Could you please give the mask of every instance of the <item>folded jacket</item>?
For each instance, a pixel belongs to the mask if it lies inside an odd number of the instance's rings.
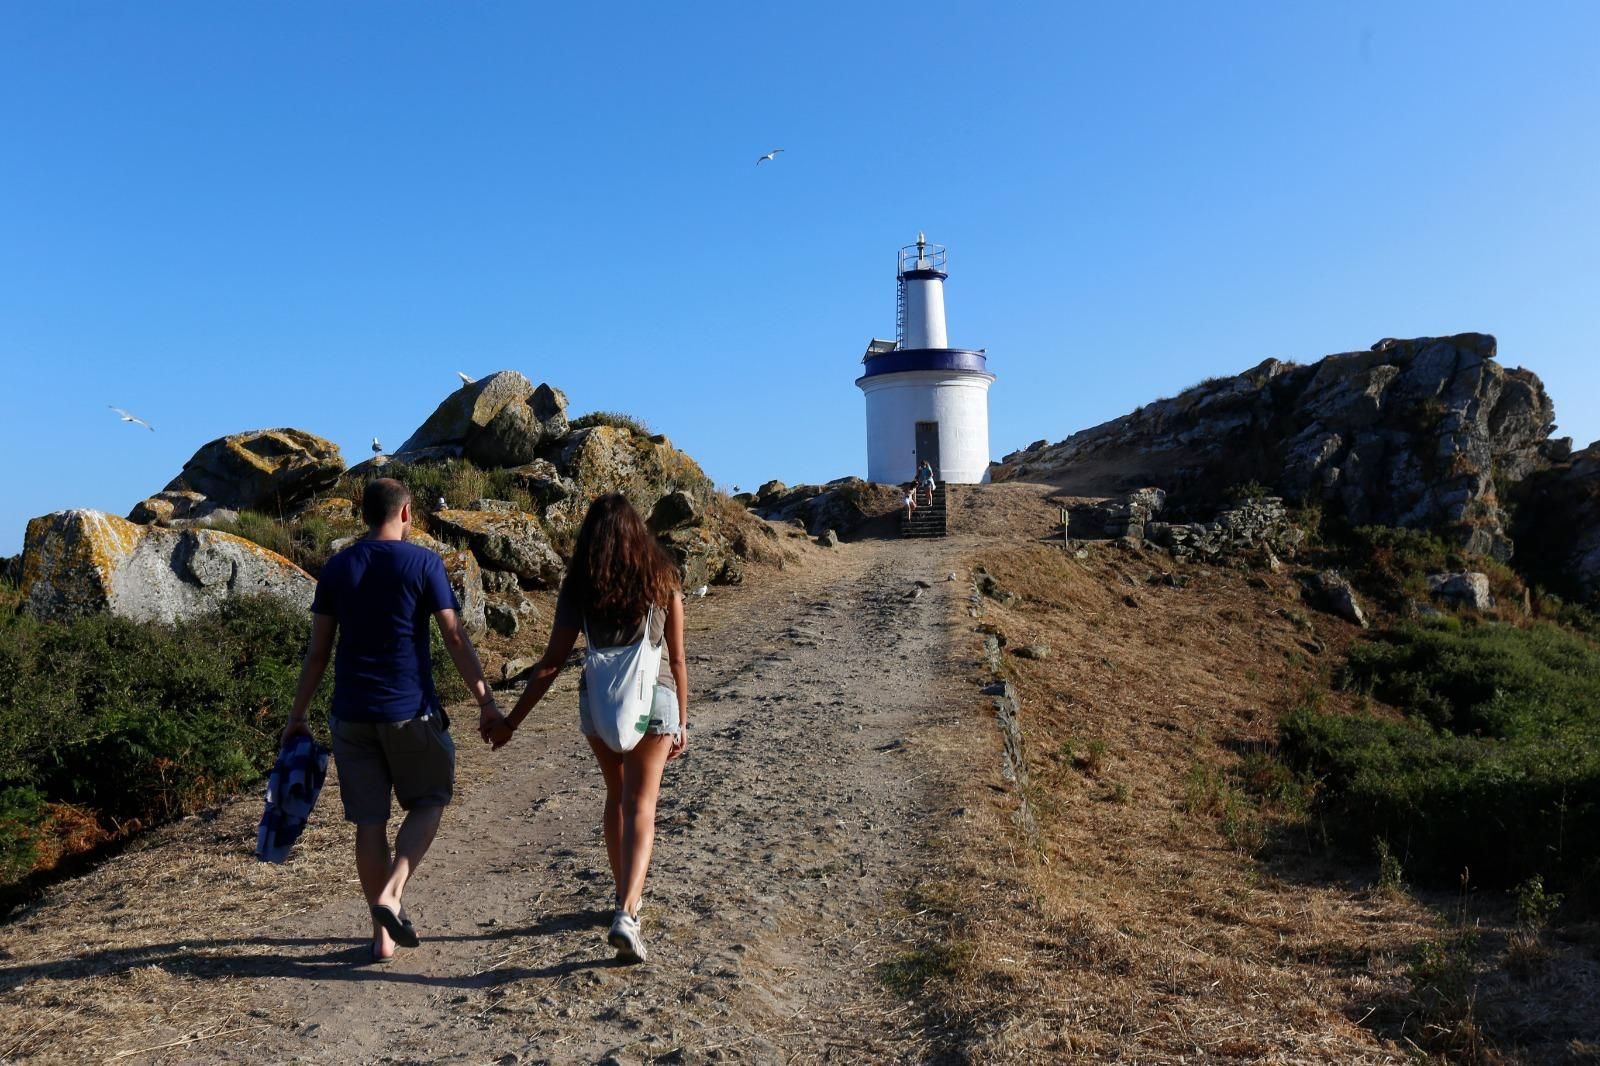
[[[258,830],[256,856],[260,861],[283,863],[306,825],[324,782],[329,758],[329,750],[307,735],[297,735],[282,749],[268,778],[265,807]]]

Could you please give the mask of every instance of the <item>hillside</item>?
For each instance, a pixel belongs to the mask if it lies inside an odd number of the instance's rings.
[[[599,783],[572,727],[571,671],[510,750],[494,755],[463,741],[459,800],[410,899],[426,944],[387,967],[363,966],[364,914],[348,877],[349,828],[336,820],[336,769],[315,824],[283,868],[249,857],[259,800],[211,777],[172,780],[164,824],[10,916],[0,956],[0,1059],[23,1061],[900,1062],[1571,1062],[1600,1057],[1600,621],[1588,608],[1598,464],[1550,437],[1553,405],[1532,373],[1498,366],[1491,337],[1383,342],[1301,368],[1280,363],[1202,385],[1070,438],[1008,455],[993,485],[950,488],[950,538],[915,543],[895,537],[894,494],[854,479],[720,498],[671,444],[621,415],[567,421],[557,392],[515,382],[447,398],[424,441],[323,482],[302,499],[219,515],[196,488],[168,489],[174,508],[148,552],[222,553],[240,532],[312,573],[349,528],[352,493],[375,468],[406,478],[425,506],[421,534],[475,582],[490,660],[510,684],[541,638],[578,501],[603,485],[629,486],[685,563],[722,582],[690,605],[692,754],[668,770],[645,918],[655,938],[648,967],[616,968],[601,942]],[[154,743],[170,676],[204,679],[217,706],[247,705],[214,739],[266,735],[286,665],[249,657],[248,648],[294,643],[274,607],[230,598],[228,611],[165,623],[94,614],[72,621],[11,618],[13,649],[72,633],[59,714],[100,701],[116,671],[96,670],[100,648],[151,663],[109,720]],[[61,831],[97,826],[86,803],[48,806]]]

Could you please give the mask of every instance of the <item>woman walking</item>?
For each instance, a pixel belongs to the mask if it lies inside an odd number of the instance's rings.
[[[640,962],[647,956],[639,924],[639,908],[652,851],[656,804],[665,763],[684,753],[687,737],[687,673],[683,639],[683,602],[677,569],[623,495],[612,493],[594,500],[582,524],[568,573],[561,587],[546,652],[535,666],[526,689],[503,723],[490,723],[483,734],[498,748],[504,745],[560,673],[581,631],[585,633],[590,657],[579,685],[579,724],[599,764],[606,790],[603,832],[616,892],[616,912],[607,937],[621,961]],[[601,737],[615,735],[616,708],[601,684],[590,685],[591,658],[599,652],[634,645],[657,655],[664,640],[667,655],[656,672],[647,712],[628,722],[624,735],[643,730],[629,750],[617,752]]]

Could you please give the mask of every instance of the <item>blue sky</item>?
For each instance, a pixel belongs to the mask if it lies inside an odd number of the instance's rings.
[[[726,487],[864,473],[863,399],[852,383],[867,339],[893,334],[893,252],[921,229],[950,248],[950,341],[990,351],[993,454],[1063,436],[1211,375],[1241,370],[1269,356],[1305,360],[1395,337],[1482,330],[1499,336],[1502,362],[1534,368],[1553,392],[1562,429],[1587,444],[1600,430],[1600,4],[1066,4],[546,5],[498,3],[0,3],[0,455],[0,554],[18,551],[28,517],[75,505],[121,512],[166,483],[203,442],[232,431],[289,424],[333,438],[355,462],[373,435],[397,445],[467,373],[513,368],[566,390],[575,408],[631,411],[669,434]],[[141,413],[157,433],[118,423],[108,403]]]

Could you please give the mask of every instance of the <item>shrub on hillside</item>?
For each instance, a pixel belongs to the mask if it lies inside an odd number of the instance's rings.
[[[1535,873],[1585,872],[1600,858],[1600,649],[1580,635],[1541,622],[1526,628],[1447,618],[1430,626],[1406,625],[1353,649],[1341,674],[1342,685],[1399,707],[1404,718],[1336,714],[1306,705],[1292,712],[1282,725],[1282,753],[1292,764],[1322,780],[1321,801],[1330,833],[1359,850],[1369,850],[1374,837],[1387,840],[1404,857],[1408,869],[1452,880],[1467,866],[1476,882],[1513,884]]]
[[[461,508],[475,499],[486,498],[509,501],[522,511],[535,512],[539,509],[523,483],[520,473],[512,468],[483,469],[464,459],[456,459],[443,463],[392,463],[382,468],[381,475],[399,480],[410,490],[414,502],[413,511],[422,518],[421,526],[426,526],[426,517],[434,512],[441,497],[450,508]],[[347,477],[335,489],[336,493],[352,499],[359,510],[367,477]]]
[[[243,511],[235,520],[214,523],[212,529],[242,537],[284,557],[314,576],[318,575],[322,566],[333,553],[332,542],[338,538],[351,535],[359,530],[359,524],[353,519],[347,523],[336,523],[321,515],[310,513],[289,521],[250,511]]]
[[[1361,590],[1393,610],[1403,609],[1407,600],[1427,601],[1430,595],[1426,575],[1467,570],[1483,572],[1488,576],[1492,593],[1500,603],[1520,601],[1524,588],[1521,578],[1507,565],[1489,557],[1472,555],[1435,533],[1383,526],[1365,526],[1348,531],[1344,538],[1343,553],[1354,581]]]
[[[310,631],[310,615],[269,597],[231,599],[210,615],[168,625],[97,615],[66,623],[44,623],[19,612],[14,589],[0,583],[0,913],[18,898],[18,881],[79,845],[52,838],[72,834],[87,844],[116,837],[218,801],[261,778],[270,767],[293,696]],[[431,626],[436,688],[447,703],[467,697],[436,629]],[[331,686],[331,669],[310,711],[313,731],[323,733]]]
[[[35,829],[47,807],[65,805],[92,812],[106,827],[149,824],[213,802],[266,772],[292,697],[309,630],[309,616],[269,598],[231,600],[210,616],[173,625],[139,623],[102,614],[67,623],[42,623],[13,612],[0,621],[0,880],[9,881],[32,867],[42,844]]]
[[[591,412],[571,421],[570,428],[574,431],[603,425],[628,430],[644,436],[651,436],[654,432],[644,420],[622,412],[596,411]]]

